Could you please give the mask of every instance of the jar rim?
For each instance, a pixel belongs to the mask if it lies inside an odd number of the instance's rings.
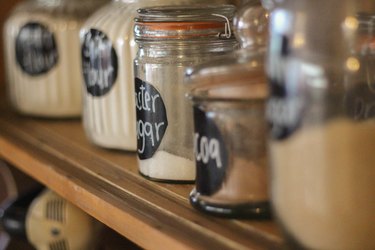
[[[256,101],[262,101],[266,100],[269,92],[268,87],[263,76],[259,75],[256,79],[253,75],[252,84],[242,81],[231,84],[225,83],[217,84],[214,86],[208,83],[204,84],[200,84],[200,86],[192,88],[185,96],[194,103],[209,102],[225,102],[246,103]]]
[[[164,38],[169,39],[174,38],[197,37],[220,36],[221,32],[225,29],[225,22],[204,21],[199,22],[163,22],[159,23],[149,22],[145,22],[141,23],[137,22],[135,24],[139,28],[146,30],[148,30],[142,34],[142,38]]]
[[[162,6],[151,7],[141,8],[137,10],[138,15],[135,22],[153,22],[157,23],[171,21],[183,22],[210,21],[223,21],[223,19],[217,16],[211,15],[212,14],[218,14],[226,17],[231,20],[233,17],[236,9],[234,5],[226,4],[225,5],[213,4],[209,5],[205,4],[195,4],[191,5],[184,5]]]
[[[150,7],[138,9],[138,15],[135,19],[134,31],[136,40],[149,39],[192,39],[213,38],[226,38],[228,39],[232,37],[231,28],[231,21],[233,18],[235,11],[235,6],[231,5],[203,5],[178,6],[166,6]]]
[[[246,49],[242,49],[221,57],[213,61],[188,69],[186,75],[186,81],[191,85],[188,98],[194,101],[225,101],[240,102],[264,99],[268,96],[268,87],[266,78],[263,67],[263,59],[265,52],[264,48],[257,51]]]

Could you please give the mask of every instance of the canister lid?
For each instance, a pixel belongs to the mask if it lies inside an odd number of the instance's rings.
[[[258,47],[265,47],[268,40],[268,34],[269,14],[267,10],[263,8],[259,1],[250,1],[240,9],[237,13],[234,19],[234,32],[237,39],[240,43],[242,48],[251,47],[255,48]]]
[[[191,87],[188,97],[194,101],[200,101],[204,100],[211,101],[246,101],[258,99],[265,99],[268,95],[268,87],[266,77],[264,71],[264,61],[265,49],[261,49],[257,51],[245,49],[242,49],[213,61],[201,65],[197,67],[188,69],[186,78]]]
[[[370,34],[373,35],[375,34],[375,11],[374,13],[370,13],[360,12],[356,15],[356,17],[358,24],[358,29],[361,31],[366,31]]]
[[[143,8],[138,10],[138,15],[135,21],[135,26],[134,30],[136,39],[187,39],[185,38],[197,39],[210,37],[228,39],[232,37],[231,28],[231,21],[235,12],[235,6],[231,5],[191,5],[187,6],[164,6]]]

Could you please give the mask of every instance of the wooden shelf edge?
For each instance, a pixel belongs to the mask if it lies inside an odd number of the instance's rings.
[[[0,136],[0,153],[3,159],[7,161],[56,192],[63,197],[79,207],[86,212],[103,223],[109,226],[130,240],[142,247],[148,249],[161,249],[157,246],[168,246],[172,249],[191,249],[184,244],[162,233],[148,224],[143,222],[116,206],[117,200],[107,201],[112,196],[108,196],[104,199],[96,194],[97,190],[91,190],[92,187],[84,184],[81,180],[74,178],[67,173],[59,173],[49,164],[38,159],[14,145]],[[137,230],[129,230],[128,224],[131,224],[133,228],[137,228]],[[108,211],[107,214],[98,211]]]
[[[140,246],[149,249],[281,249],[283,241],[272,221],[266,222],[228,220],[208,216],[195,211],[188,203],[186,196],[191,186],[184,187],[173,185],[164,185],[148,181],[138,175],[136,171],[135,158],[133,154],[124,155],[97,149],[90,145],[84,137],[80,123],[76,121],[65,122],[41,120],[21,117],[8,110],[7,105],[1,105],[0,99],[0,156],[19,169],[45,185],[86,212]]]

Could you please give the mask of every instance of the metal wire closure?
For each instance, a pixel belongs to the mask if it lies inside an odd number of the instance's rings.
[[[225,29],[225,34],[220,33],[219,36],[219,37],[223,38],[222,37],[228,38],[227,39],[231,37],[232,34],[231,33],[230,21],[226,16],[219,14],[210,14],[214,16],[220,17],[226,20]]]

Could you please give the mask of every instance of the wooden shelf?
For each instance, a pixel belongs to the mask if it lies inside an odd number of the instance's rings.
[[[11,111],[1,94],[0,99],[0,156],[24,172],[47,186],[91,215],[140,246],[147,249],[276,249],[282,248],[282,239],[278,230],[273,221],[233,220],[217,218],[200,213],[191,207],[187,197],[193,185],[177,185],[157,183],[146,180],[138,174],[135,154],[118,151],[105,150],[92,145],[87,140],[79,120],[55,120],[37,119],[20,116]]]

